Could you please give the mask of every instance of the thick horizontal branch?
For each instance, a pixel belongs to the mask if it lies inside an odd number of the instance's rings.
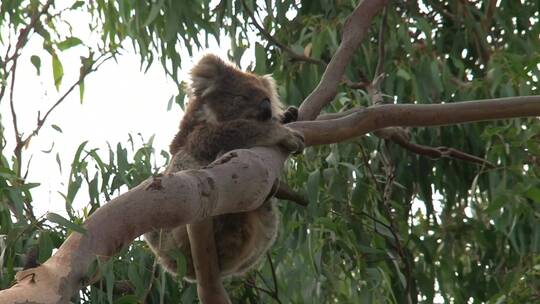
[[[373,17],[380,12],[386,4],[387,0],[363,0],[358,5],[353,12],[347,19],[343,27],[342,40],[336,52],[329,63],[318,85],[315,89],[304,101],[301,105],[299,111],[299,120],[311,120],[315,119],[323,107],[332,101],[336,94],[338,86],[342,79],[346,68],[349,64],[356,50],[360,44],[368,30],[372,22]]]
[[[458,102],[443,104],[422,105],[418,104],[400,104],[378,105],[366,108],[359,108],[355,111],[350,109],[343,117],[333,119],[328,117],[324,120],[294,122],[286,126],[302,132],[308,146],[341,142],[385,127],[408,127],[437,126],[508,118],[540,116],[540,96],[527,96],[525,97],[515,97]]]
[[[277,148],[268,148],[259,147],[248,150],[236,150],[228,153],[206,168],[156,176],[114,199],[97,210],[85,223],[86,234],[72,233],[54,255],[41,266],[17,273],[17,284],[10,288],[0,292],[0,303],[68,303],[71,296],[78,290],[88,268],[96,258],[105,259],[113,255],[143,233],[159,228],[170,228],[183,224],[193,223],[208,217],[231,212],[242,212],[255,209],[262,204],[279,178],[286,155]]]

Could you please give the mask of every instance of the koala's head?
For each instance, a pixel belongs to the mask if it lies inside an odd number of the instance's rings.
[[[190,101],[187,114],[192,113],[198,122],[211,123],[218,123],[238,119],[251,119],[261,121],[266,121],[274,118],[278,119],[282,112],[282,105],[278,98],[274,79],[270,75],[261,76],[241,71],[240,69],[214,55],[209,54],[204,56],[191,70]]]

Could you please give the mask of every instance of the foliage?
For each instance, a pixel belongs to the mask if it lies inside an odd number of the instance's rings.
[[[282,202],[282,232],[263,266],[246,277],[229,281],[226,287],[238,303],[329,303],[417,303],[536,303],[540,298],[540,121],[534,118],[410,130],[412,141],[423,145],[452,147],[491,161],[495,169],[453,159],[429,159],[371,135],[344,143],[310,148],[288,163],[287,182],[307,192],[311,203],[305,208]],[[387,102],[414,103],[434,103],[522,95],[539,94],[540,4],[536,1],[393,1],[385,19],[379,15],[345,75],[354,82],[372,82],[380,58],[386,75],[381,88]],[[148,66],[158,58],[171,77],[177,81],[181,60],[178,49],[192,50],[206,47],[211,37],[223,42],[225,34],[231,39],[230,59],[239,63],[242,57],[254,57],[253,69],[259,73],[273,73],[284,101],[297,106],[317,85],[325,66],[293,59],[290,50],[327,63],[338,47],[343,22],[357,1],[257,1],[257,20],[275,39],[291,49],[285,51],[254,28],[248,12],[255,10],[254,2],[223,0],[217,3],[206,1],[113,1],[97,0],[88,5],[79,0],[65,10],[86,10],[91,16],[91,28],[102,36],[99,46],[90,50],[83,67],[103,55],[114,55],[130,41],[141,55],[141,62]],[[25,180],[20,168],[22,158],[3,150],[9,138],[0,131],[0,236],[0,289],[11,285],[15,271],[23,265],[22,255],[38,244],[38,261],[45,261],[73,228],[56,217],[58,225],[32,215],[32,188],[39,186]],[[103,154],[82,144],[75,154],[64,198],[70,223],[78,225],[107,200],[158,171],[151,140],[136,149],[132,141],[130,152],[120,144]],[[83,290],[76,300],[82,303],[191,303],[196,301],[196,287],[176,280],[158,268],[146,245],[138,239],[114,259],[101,266],[103,280]],[[55,82],[62,82],[63,68],[56,53],[83,42],[76,37],[64,37],[56,32],[55,25],[62,22],[62,14],[45,13],[32,31],[42,37],[53,61]],[[0,31],[17,33],[32,23],[32,17],[45,4],[35,1],[1,1]],[[339,112],[357,105],[371,105],[369,93],[343,85],[328,112]],[[74,210],[71,203],[84,187],[89,204],[81,210]],[[2,61],[2,93],[10,76],[5,57]],[[127,279],[131,282],[130,290],[122,290],[114,284]],[[383,30],[385,50],[379,51],[379,32]],[[31,59],[38,72],[42,58]],[[2,36],[3,49],[10,41]]]

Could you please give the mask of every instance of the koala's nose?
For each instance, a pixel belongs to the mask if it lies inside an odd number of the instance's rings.
[[[259,119],[263,121],[266,120],[270,119],[272,116],[271,102],[270,101],[268,98],[266,98],[262,100],[260,104],[260,110]]]

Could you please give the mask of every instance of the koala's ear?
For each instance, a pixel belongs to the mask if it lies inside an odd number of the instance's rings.
[[[283,109],[283,105],[280,100],[277,90],[277,86],[276,82],[273,77],[269,74],[262,76],[261,80],[262,79],[270,94],[269,98],[271,99],[272,112],[276,116],[280,117],[282,115]]]
[[[217,88],[219,82],[231,67],[220,58],[217,55],[209,54],[201,58],[197,64],[191,69],[191,89],[194,95],[198,97],[202,97],[206,96]]]

